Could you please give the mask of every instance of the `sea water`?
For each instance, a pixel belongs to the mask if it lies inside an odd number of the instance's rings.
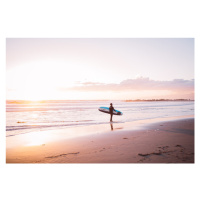
[[[148,119],[163,118],[190,115],[194,115],[194,101],[151,101],[135,102],[115,101],[52,101],[34,102],[12,101],[6,101],[6,137],[13,136],[20,134],[23,134],[34,131],[50,130],[55,129],[60,129],[69,127],[82,126],[86,126],[98,124],[104,124],[109,123],[110,115],[99,111],[98,110],[99,107],[109,107],[111,102],[113,103],[114,108],[124,113],[122,116],[118,116],[114,115],[113,118],[114,123],[121,123],[141,120]]]

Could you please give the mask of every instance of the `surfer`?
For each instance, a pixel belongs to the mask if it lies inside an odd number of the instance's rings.
[[[110,122],[112,122],[113,111],[115,111],[114,107],[113,106],[111,102],[110,104],[109,110],[110,112]]]

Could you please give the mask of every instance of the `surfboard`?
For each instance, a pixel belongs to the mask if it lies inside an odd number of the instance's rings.
[[[110,114],[109,107],[101,107],[98,109],[101,113],[102,112],[109,114]],[[120,111],[116,110],[114,111],[113,109],[113,115],[122,115],[124,114]]]

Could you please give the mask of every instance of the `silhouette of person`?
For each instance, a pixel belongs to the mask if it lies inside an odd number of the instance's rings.
[[[115,111],[114,107],[113,106],[111,102],[110,104],[109,110],[110,112],[110,122],[112,122],[113,111]]]

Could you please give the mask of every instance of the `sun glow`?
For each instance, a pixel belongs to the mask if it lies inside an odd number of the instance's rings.
[[[57,97],[59,92],[57,88],[58,88],[62,85],[69,87],[73,85],[73,77],[68,74],[64,73],[64,68],[58,63],[52,63],[38,62],[36,63],[30,63],[13,69],[9,71],[9,77],[7,77],[7,86],[10,90],[10,92],[12,95],[12,99],[36,100],[51,99],[55,98]],[[56,65],[54,64],[56,64],[60,66],[58,68],[52,67]]]
[[[73,91],[69,89],[73,87],[78,83],[87,81],[84,77],[90,78],[94,81],[96,77],[94,70],[93,72],[89,70],[89,66],[83,63],[82,64],[75,62],[76,63],[70,62],[66,63],[66,62],[59,61],[55,62],[55,61],[50,62],[42,61],[35,62],[29,62],[11,69],[7,71],[7,88],[9,92],[7,94],[7,99],[13,99],[32,100],[37,101],[35,100],[66,99],[87,99],[87,95],[90,94],[88,99],[92,94],[87,92]],[[94,99],[94,94],[92,96]],[[84,68],[84,70],[80,69]]]

